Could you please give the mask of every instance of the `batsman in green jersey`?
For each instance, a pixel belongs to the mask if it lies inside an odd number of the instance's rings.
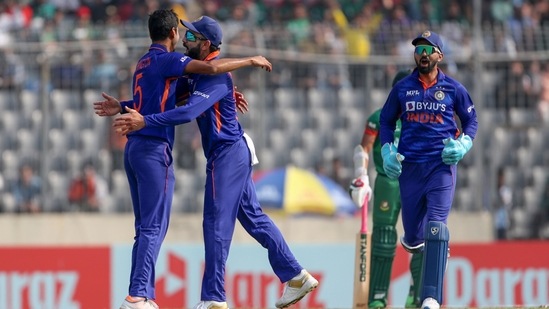
[[[381,109],[378,109],[368,118],[361,144],[355,148],[354,162],[364,162],[364,166],[355,166],[355,178],[352,182],[350,188],[351,197],[359,207],[367,207],[366,198],[370,199],[371,190],[368,179],[367,170],[369,159],[368,153],[373,152],[373,159],[377,174],[375,181],[373,195],[374,200],[373,209],[373,226],[371,239],[372,243],[368,307],[373,308],[385,308],[387,305],[389,285],[391,277],[392,266],[396,251],[397,237],[396,225],[401,208],[400,196],[398,179],[391,179],[384,173],[379,134],[379,121]],[[423,253],[413,254],[410,264],[410,270],[412,277],[409,293],[406,302],[406,308],[417,308],[421,305],[419,292]],[[408,75],[411,71],[398,71],[392,83],[392,87],[401,79]],[[401,124],[398,120],[395,132],[395,140],[393,144],[397,145],[400,134]]]

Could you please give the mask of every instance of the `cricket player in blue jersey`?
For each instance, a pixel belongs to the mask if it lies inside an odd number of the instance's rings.
[[[140,131],[129,134],[125,150],[124,163],[129,183],[135,218],[135,239],[132,252],[132,262],[130,276],[129,294],[121,305],[121,309],[159,308],[155,301],[155,266],[161,245],[165,237],[168,227],[175,181],[172,154],[175,127],[148,127]],[[101,116],[111,116],[125,111],[124,107],[129,106],[145,115],[159,113],[174,109],[176,102],[175,91],[177,79],[188,73],[213,74],[225,73],[246,66],[256,66],[271,70],[271,64],[262,56],[233,59],[199,61],[181,53],[175,52],[175,47],[180,38],[179,31],[179,17],[171,10],[157,10],[150,15],[148,20],[149,34],[152,41],[148,52],[138,60],[133,78],[133,100],[121,102],[103,93],[105,100],[94,103],[95,113]],[[196,42],[202,43],[208,39],[198,36]]]
[[[244,132],[237,118],[233,81],[230,74],[212,75],[191,74],[186,78],[178,80],[178,93],[191,93],[185,105],[171,110],[142,116],[137,109],[126,108],[130,112],[115,119],[114,126],[123,134],[136,134],[145,130],[157,130],[189,122],[196,119],[201,133],[203,150],[207,160],[203,220],[203,233],[205,245],[205,267],[201,292],[201,301],[194,307],[198,309],[228,309],[224,284],[225,267],[237,218],[248,233],[267,249],[269,261],[274,272],[285,285],[283,295],[275,304],[277,308],[285,308],[297,302],[318,285],[318,281],[305,270],[297,261],[277,226],[262,210],[257,198],[252,177],[252,167],[257,161],[252,140]],[[181,21],[188,30],[185,35],[184,45],[187,49],[186,56],[207,61],[219,58],[222,31],[217,22],[209,17],[204,16],[192,22]]]
[[[423,266],[421,294],[422,309],[439,309],[442,303],[443,281],[448,255],[449,232],[446,225],[455,192],[457,164],[471,148],[477,131],[477,118],[473,102],[464,86],[440,70],[437,64],[443,60],[443,43],[439,35],[431,31],[425,31],[413,40],[416,67],[413,72],[395,85],[392,89],[382,109],[380,116],[380,134],[384,171],[390,178],[399,179],[401,197],[404,234],[401,239],[401,243],[406,250],[412,253],[423,252]],[[398,148],[393,144],[395,127],[398,120],[402,121]],[[454,115],[459,117],[463,131],[460,135]]]

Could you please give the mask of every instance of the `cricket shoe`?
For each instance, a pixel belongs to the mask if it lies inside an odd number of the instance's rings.
[[[380,300],[374,300],[368,304],[368,308],[371,309],[382,309],[386,308],[386,305],[384,301]]]
[[[120,307],[120,309],[159,309],[159,306],[153,301],[149,299],[141,297],[137,297],[127,296],[124,301]]]
[[[198,304],[193,307],[193,309],[229,309],[227,304],[226,302],[208,301],[200,301]]]
[[[421,306],[421,309],[440,309],[440,306],[438,302],[434,298],[428,297],[423,302]]]
[[[281,297],[274,305],[278,308],[285,308],[297,302],[303,298],[307,294],[313,290],[318,286],[319,282],[311,275],[307,271],[303,269],[299,274],[284,284],[284,289],[283,293]]]

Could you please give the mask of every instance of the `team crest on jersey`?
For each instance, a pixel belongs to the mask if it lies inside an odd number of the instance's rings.
[[[406,111],[415,111],[415,101],[409,101],[407,102],[406,103]]]
[[[433,235],[437,235],[439,231],[439,228],[437,227],[431,227],[431,234]]]
[[[389,205],[387,201],[383,201],[380,206],[380,210],[382,211],[386,211],[389,210]]]
[[[434,95],[436,99],[440,101],[444,99],[445,97],[445,96],[444,92],[439,90],[440,91],[436,91]]]

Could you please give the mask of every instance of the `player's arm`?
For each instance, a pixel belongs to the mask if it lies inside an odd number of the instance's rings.
[[[458,116],[461,123],[463,133],[473,139],[475,138],[478,127],[478,124],[476,112],[474,105],[470,96],[464,87],[462,86],[457,88],[456,101],[454,106],[457,117]]]
[[[453,139],[453,137],[449,137],[443,140],[444,146],[441,156],[444,163],[450,165],[454,165],[458,163],[472,147],[474,138],[477,132],[478,124],[473,102],[464,87],[460,85],[457,89],[456,94],[456,98],[454,104],[455,111],[460,120],[463,132],[457,139]]]
[[[261,56],[252,56],[254,57],[234,58],[228,58],[216,59],[209,61],[191,60],[187,65],[184,73],[211,74],[217,74],[226,73],[241,68],[250,66],[259,67],[264,69],[269,72],[272,70],[272,65],[265,57]]]
[[[383,160],[383,168],[388,177],[392,179],[397,179],[400,175],[402,171],[402,166],[401,162],[404,160],[404,156],[403,156],[397,152],[397,148],[394,144],[394,132],[396,127],[396,123],[401,113],[401,108],[398,96],[397,87],[394,87],[391,91],[386,102],[383,107],[380,114],[380,139],[382,147],[381,152]]]
[[[385,103],[382,108],[380,115],[380,127],[379,134],[381,145],[385,145],[387,143],[393,143],[394,139],[394,132],[396,127],[396,123],[400,115],[401,111],[400,104],[398,98],[397,92],[394,87],[390,93]]]
[[[120,134],[125,135],[131,132],[139,130],[145,127],[164,127],[173,126],[189,122],[195,119],[223,97],[228,92],[227,83],[222,83],[210,82],[209,86],[201,88],[197,87],[184,106],[179,107],[165,112],[143,116],[138,112],[130,108],[126,108],[129,113],[119,117],[114,120],[113,126]]]

